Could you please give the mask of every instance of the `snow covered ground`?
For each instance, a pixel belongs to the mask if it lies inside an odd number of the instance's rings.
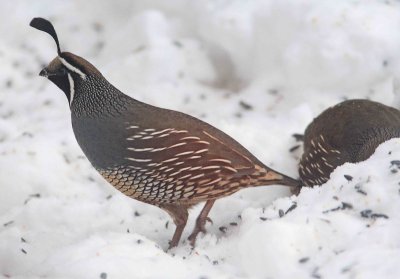
[[[106,183],[85,159],[74,138],[70,124],[68,105],[62,92],[48,81],[38,76],[40,69],[57,55],[51,37],[28,26],[30,21],[35,16],[50,18],[57,29],[62,48],[87,58],[116,86],[133,97],[148,103],[185,112],[211,123],[234,137],[268,165],[282,172],[297,177],[297,164],[301,149],[290,152],[291,148],[299,144],[292,137],[292,133],[302,133],[309,122],[324,109],[346,98],[368,98],[400,108],[400,1],[228,0],[69,1],[53,0],[39,1],[21,0],[0,2],[0,263],[0,278],[13,278],[266,278],[400,278],[400,138],[381,145],[370,159],[357,165],[347,164],[337,169],[329,182],[321,187],[303,189],[298,197],[291,196],[286,188],[275,186],[244,190],[217,202],[210,214],[214,224],[208,224],[209,234],[200,236],[194,251],[186,242],[170,252],[164,252],[175,228],[168,215],[159,209],[125,197]],[[183,238],[187,237],[201,208],[194,208]]]

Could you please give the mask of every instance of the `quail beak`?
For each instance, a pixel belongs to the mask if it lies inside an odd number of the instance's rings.
[[[39,76],[46,77],[50,76],[49,75],[48,70],[47,72],[47,68],[44,68],[40,71]]]
[[[45,67],[40,71],[39,76],[47,77],[54,76],[62,76],[66,75],[66,73],[65,69],[61,68],[54,70],[52,70],[47,67]]]
[[[271,182],[271,184],[275,184],[288,186],[297,187],[301,187],[301,181],[297,180],[279,173],[272,170],[271,170],[266,174],[265,178]]]

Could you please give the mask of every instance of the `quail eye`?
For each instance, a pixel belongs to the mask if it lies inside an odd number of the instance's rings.
[[[58,74],[61,75],[66,75],[67,74],[67,70],[63,67],[61,68],[60,69]]]

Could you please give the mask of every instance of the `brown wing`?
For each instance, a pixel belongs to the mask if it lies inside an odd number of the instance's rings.
[[[131,135],[127,138],[128,146],[125,166],[120,167],[121,176],[126,175],[128,169],[130,174],[125,177],[126,182],[133,177],[131,185],[121,184],[121,192],[131,193],[134,197],[147,202],[155,201],[168,203],[177,201],[181,202],[207,199],[211,196],[221,196],[235,191],[241,178],[246,178],[255,171],[254,167],[249,158],[239,152],[224,145],[222,141],[204,131],[190,132],[186,130],[179,130],[172,128],[160,130],[132,125],[128,127]]]

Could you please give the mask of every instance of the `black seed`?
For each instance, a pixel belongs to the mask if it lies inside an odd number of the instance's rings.
[[[322,276],[318,274],[319,268],[318,267],[314,269],[311,275],[314,279],[315,278],[320,279],[321,277]]]
[[[215,260],[211,263],[214,265],[218,265],[220,263],[216,260]]]
[[[279,212],[279,216],[280,218],[284,216],[285,214],[283,210],[281,209],[279,209],[278,214]]]
[[[375,219],[377,218],[381,218],[388,219],[389,217],[387,215],[383,214],[373,213],[372,215],[371,213],[371,218]]]
[[[106,199],[109,200],[113,197],[112,196],[111,194],[107,196]]]
[[[391,173],[395,174],[396,173],[399,171],[395,169],[391,169]]]
[[[228,228],[224,226],[220,226],[222,227],[219,227],[219,230],[224,233],[226,233],[227,229]]]
[[[349,175],[344,175],[345,179],[349,181],[352,181],[353,177]]]
[[[6,227],[14,223],[14,221],[11,221],[4,223],[3,226]]]
[[[342,208],[340,209],[353,209],[353,208],[352,204],[344,202],[342,202]]]
[[[9,78],[6,82],[5,86],[7,87],[5,88],[11,88],[13,85],[13,81],[10,79]]]
[[[310,258],[309,257],[305,257],[300,259],[299,258],[299,263],[304,263],[308,262]]]
[[[169,223],[169,221],[167,221],[165,225],[165,228],[168,229]]]
[[[277,95],[279,91],[276,89],[270,89],[269,88],[268,93],[272,95]]]
[[[143,241],[140,239],[139,238],[136,242],[138,243],[136,244],[141,244]]]
[[[345,273],[350,271],[352,267],[350,266],[346,266],[348,267],[344,267],[341,271],[341,273]]]
[[[355,185],[355,188],[358,193],[365,195],[367,195],[367,193],[362,189],[360,188],[362,188],[362,184],[359,183]]]
[[[27,254],[27,252],[22,248],[21,247],[21,252],[24,252],[22,253]]]
[[[146,49],[147,47],[143,45],[139,46],[135,49],[134,48],[133,52],[136,53],[140,52]]]
[[[239,112],[235,113],[234,116],[238,118],[242,118],[242,114]]]
[[[323,211],[322,213],[325,213],[323,214],[330,212],[341,210],[349,209],[353,209],[353,207],[350,203],[342,202],[342,205],[335,208]]]
[[[21,242],[26,243],[26,241],[22,236],[21,238]]]
[[[253,108],[253,106],[241,100],[239,103],[241,107],[245,110],[252,110]]]
[[[387,215],[379,213],[373,213],[372,210],[368,209],[364,210],[360,212],[361,217],[365,218],[369,218],[373,219],[380,218],[388,219],[389,217]]]
[[[372,214],[372,210],[368,209],[364,210],[360,212],[361,217],[366,218],[370,218],[371,214]]]
[[[285,213],[286,214],[290,212],[296,208],[297,208],[297,204],[295,201],[287,210]]]
[[[107,279],[107,273],[103,272],[100,274],[100,278],[103,279]]]
[[[293,152],[297,150],[298,148],[299,150],[300,145],[296,145],[292,147],[289,149],[289,152]]]
[[[388,65],[388,61],[387,60],[383,60],[382,63],[383,67],[387,67]]]
[[[127,233],[130,233],[129,227],[127,230]]]
[[[71,162],[67,155],[65,154],[63,154],[64,161],[68,164],[72,163]]]
[[[239,225],[235,222],[231,222],[230,225],[232,226],[236,226]]]
[[[33,138],[33,134],[30,132],[25,131],[25,132],[22,133],[23,138],[24,137]]]
[[[304,135],[302,134],[293,134],[292,136],[294,137],[297,142],[303,142],[304,140]]]
[[[265,217],[260,217],[260,220],[265,221],[268,219]]]
[[[135,217],[139,217],[140,215],[141,214],[137,211],[135,211],[134,214]]]
[[[176,41],[173,42],[173,43],[176,47],[181,48],[183,47],[182,43],[176,40]]]
[[[24,201],[24,205],[25,205],[33,198],[39,198],[41,197],[40,193],[38,193],[34,194],[29,195],[29,197]]]
[[[393,160],[389,163],[391,163],[391,166],[397,166],[395,167],[400,168],[400,160]]]
[[[105,42],[103,41],[98,41],[95,46],[97,49],[98,50],[102,50],[105,44]]]

